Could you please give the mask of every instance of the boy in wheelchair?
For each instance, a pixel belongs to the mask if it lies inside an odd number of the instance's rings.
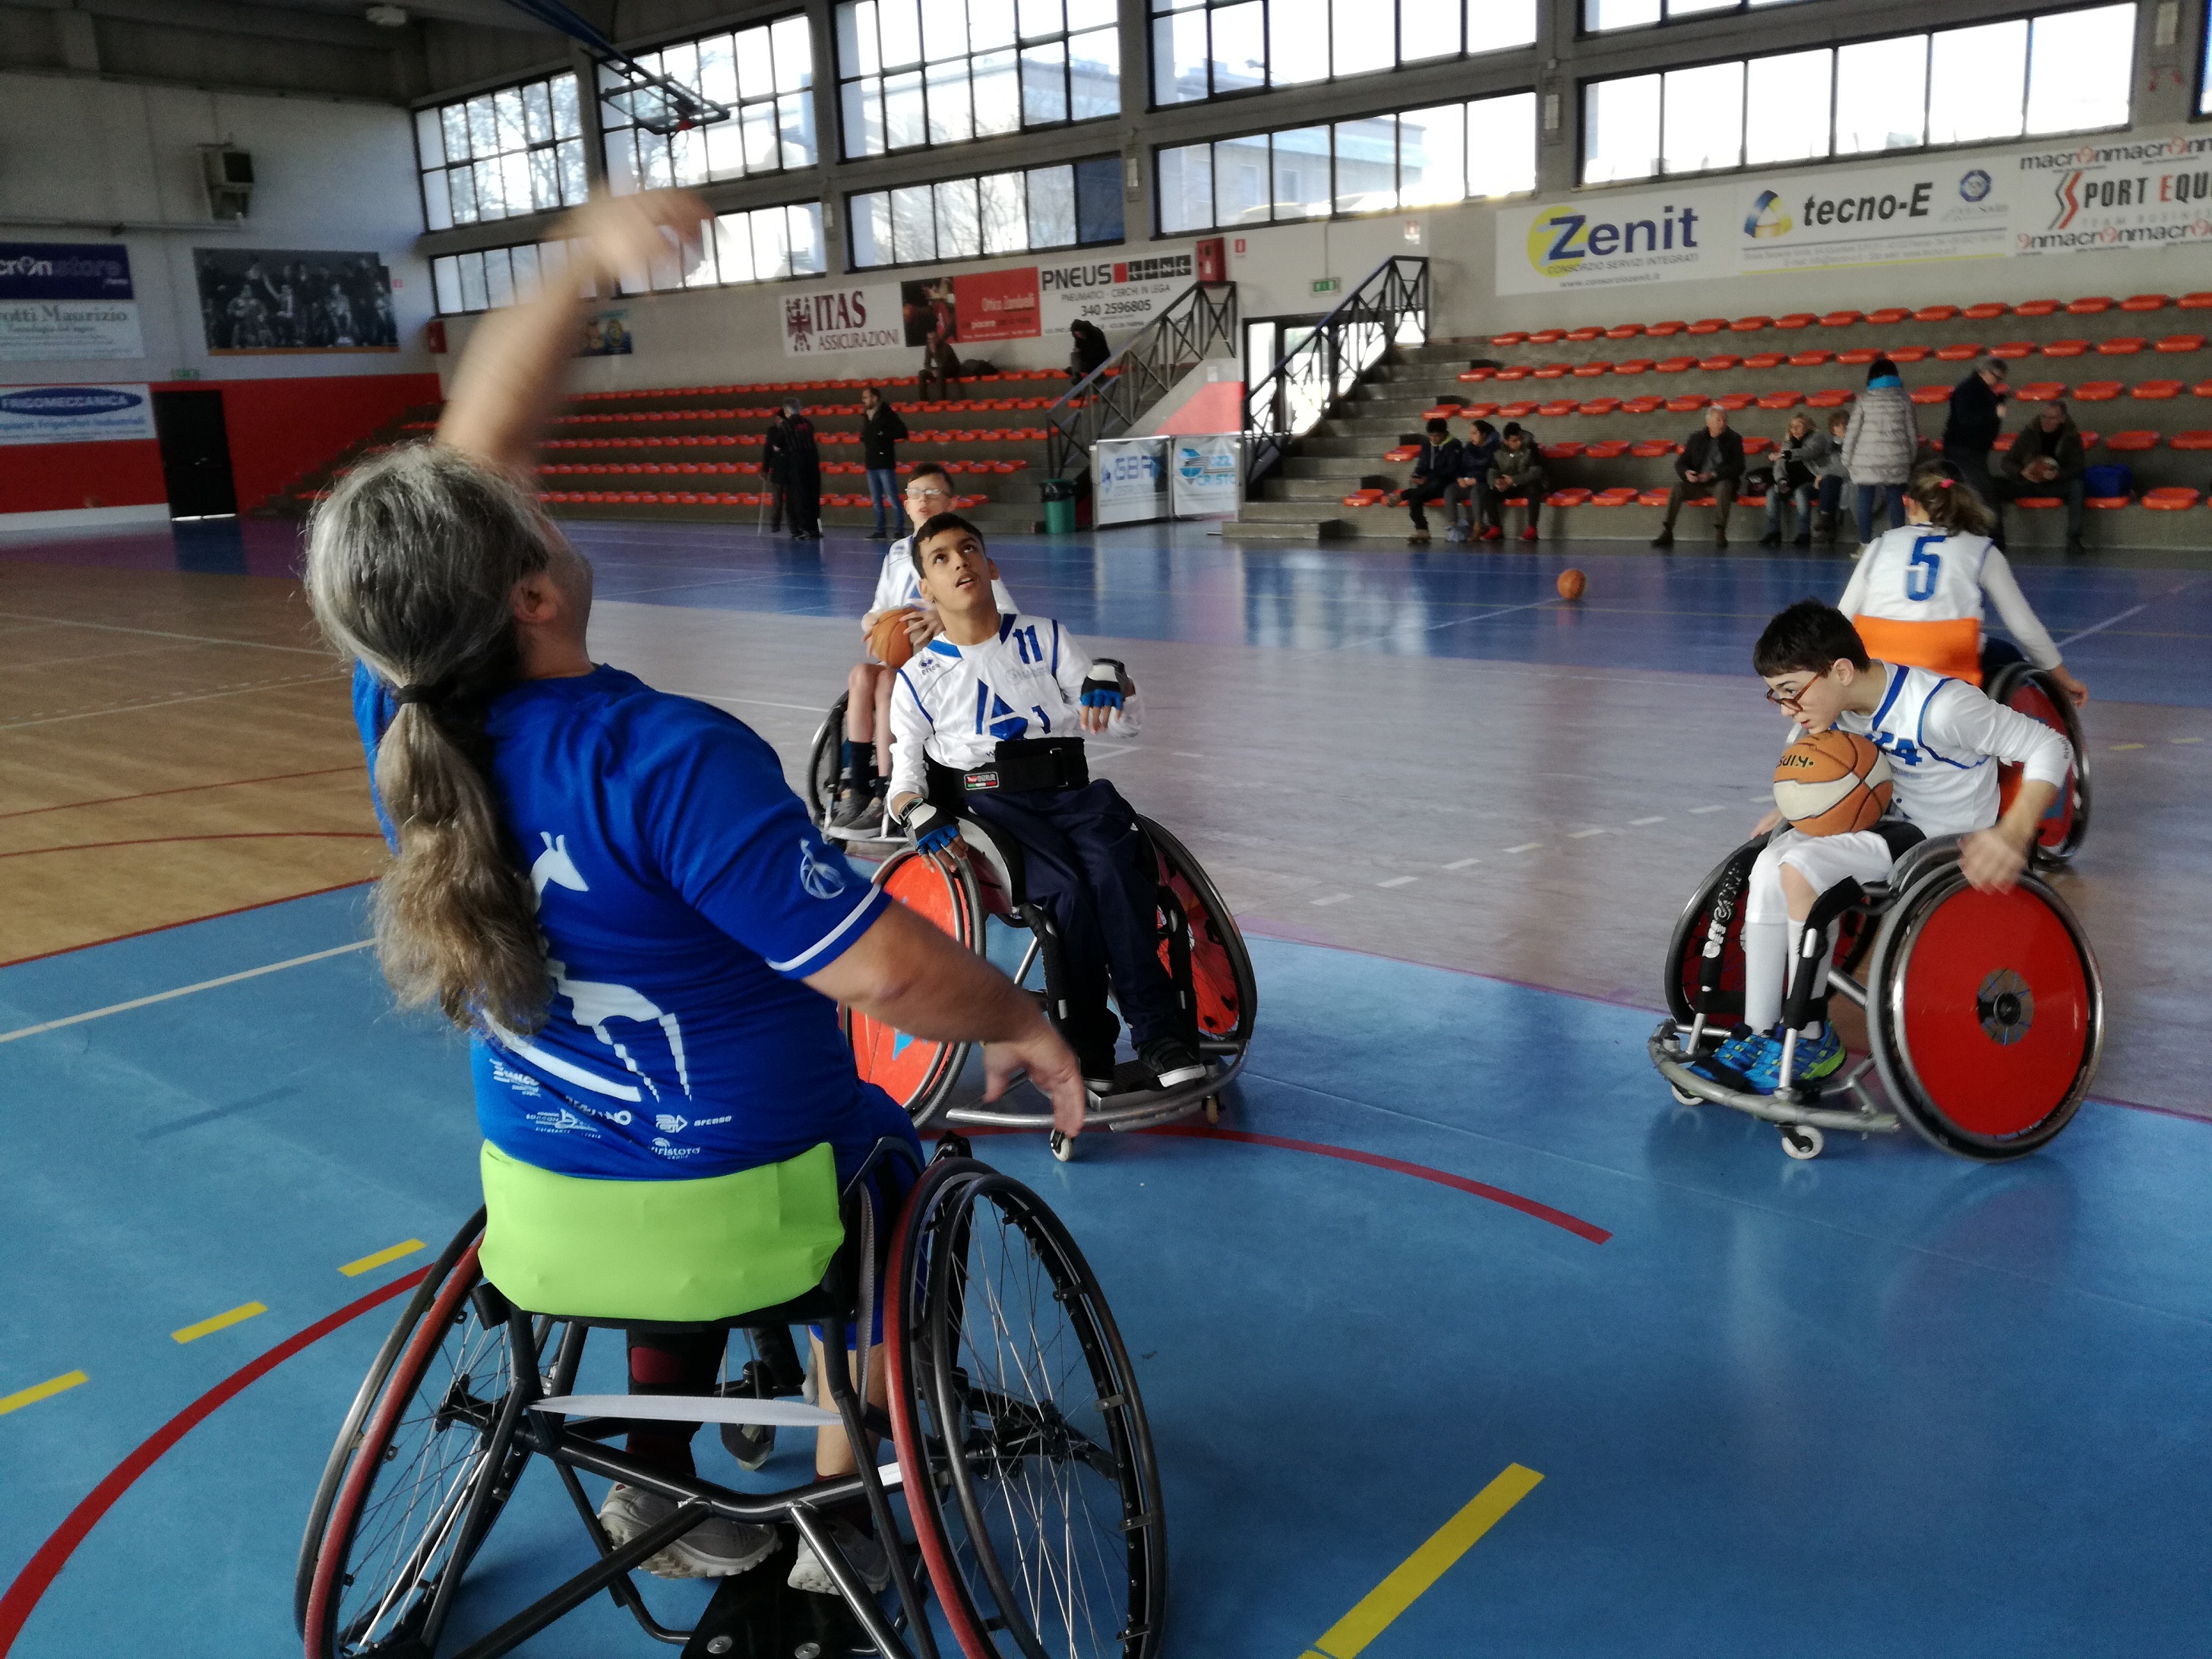
[[[1805,923],[1820,895],[1847,878],[1868,884],[1887,879],[1896,857],[1927,836],[1957,835],[1961,873],[1979,891],[2008,890],[2024,869],[2041,817],[2066,776],[2071,750],[2057,732],[1985,697],[1974,686],[1923,669],[1873,660],[1848,617],[1825,603],[1808,598],[1772,618],[1754,647],[1754,669],[1766,683],[1766,697],[1796,720],[1791,738],[1834,728],[1869,737],[1890,761],[1894,785],[1891,817],[1873,830],[1812,837],[1786,827],[1774,834],[1753,866],[1744,909],[1745,1021],[1697,1071],[1714,1080],[1749,1092],[1771,1093],[1778,1086],[1783,1049],[1782,1004]],[[1798,1033],[1792,1081],[1814,1082],[1838,1070],[1844,1048],[1826,1016],[1826,965],[1814,987],[1814,1018]],[[2023,780],[2013,804],[2000,817],[1997,760],[2021,763]],[[1782,815],[1770,810],[1753,833],[1777,830]]]
[[[994,591],[997,571],[975,526],[949,512],[923,522],[912,538],[921,598],[934,607],[943,631],[898,672],[890,713],[894,749],[890,811],[925,852],[950,848],[963,813],[1021,847],[1029,897],[1046,908],[1060,939],[1068,1011],[1064,1031],[1091,1095],[1113,1094],[1117,1021],[1107,1005],[1109,984],[1142,1063],[1165,1090],[1206,1076],[1190,1024],[1155,949],[1155,880],[1142,865],[1135,814],[1109,781],[1089,778],[1082,735],[1134,737],[1142,720],[1135,685],[1118,660],[1088,660],[1057,621],[1002,611]]]

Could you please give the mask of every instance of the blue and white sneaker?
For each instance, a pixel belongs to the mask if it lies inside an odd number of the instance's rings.
[[[1793,1058],[1791,1082],[1793,1085],[1818,1082],[1833,1073],[1842,1066],[1845,1049],[1832,1025],[1826,1025],[1818,1038],[1799,1038]],[[1772,1094],[1779,1088],[1783,1045],[1780,1036],[1769,1035],[1756,1040],[1761,1046],[1758,1054],[1739,1067],[1756,1093]]]

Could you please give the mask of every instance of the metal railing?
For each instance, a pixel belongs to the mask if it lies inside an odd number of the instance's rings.
[[[1248,483],[1255,483],[1280,461],[1291,442],[1313,428],[1395,346],[1425,343],[1430,294],[1429,259],[1419,255],[1387,258],[1259,380],[1248,387],[1245,410]]]
[[[1085,464],[1096,441],[1121,434],[1193,368],[1225,345],[1227,355],[1237,349],[1237,306],[1235,283],[1194,283],[1170,302],[1166,309],[1051,406],[1046,414],[1048,477],[1069,477],[1068,465]]]

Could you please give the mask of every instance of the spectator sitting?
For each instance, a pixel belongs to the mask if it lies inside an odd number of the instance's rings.
[[[1916,410],[1905,391],[1895,364],[1885,356],[1869,363],[1866,389],[1855,402],[1844,442],[1844,458],[1856,495],[1856,516],[1862,550],[1875,538],[1874,507],[1878,495],[1887,495],[1890,529],[1905,524],[1905,487],[1916,465],[1920,443]]]
[[[2007,363],[2002,359],[1993,356],[1984,357],[1952,391],[1942,439],[1943,459],[1997,517],[1991,540],[2001,548],[2003,541],[2002,513],[1990,466],[1990,455],[2003,425],[2004,403],[2008,395]]]
[[[1462,444],[1449,436],[1448,421],[1438,416],[1425,422],[1426,437],[1415,460],[1412,477],[1398,498],[1408,507],[1414,532],[1407,538],[1410,545],[1426,545],[1431,539],[1425,509],[1425,503],[1442,498],[1449,484],[1457,477],[1461,466]]]
[[[1812,538],[1812,507],[1821,470],[1833,447],[1827,434],[1815,431],[1810,416],[1802,412],[1793,415],[1773,463],[1773,479],[1766,496],[1766,528],[1760,546],[1778,547],[1783,540],[1782,509],[1786,497],[1794,507],[1796,532],[1792,545],[1800,548],[1809,548]]]
[[[1818,471],[1815,534],[1824,545],[1832,545],[1836,540],[1844,489],[1850,479],[1841,447],[1851,417],[1850,409],[1839,407],[1830,411],[1827,422],[1828,450]]]
[[[1472,425],[1469,437],[1462,442],[1458,477],[1448,484],[1443,497],[1449,519],[1447,540],[1470,540],[1481,532],[1492,540],[1482,529],[1490,518],[1486,487],[1492,462],[1502,442],[1496,428],[1486,420],[1476,419]],[[1464,526],[1459,518],[1463,506],[1468,513]]]
[[[1486,484],[1489,525],[1484,532],[1484,540],[1502,538],[1504,509],[1509,497],[1518,495],[1525,501],[1527,521],[1520,539],[1531,542],[1539,538],[1539,522],[1547,484],[1540,453],[1532,438],[1517,422],[1509,422],[1503,430],[1502,446],[1493,454]]]
[[[2059,495],[2066,503],[2068,553],[2085,552],[2083,539],[2086,455],[2084,441],[2063,401],[2051,400],[2042,404],[2037,417],[2016,434],[2002,464],[2002,477],[1994,486],[2005,501],[2036,495]]]
[[[1097,326],[1086,319],[1079,319],[1070,324],[1070,332],[1074,344],[1068,366],[1071,382],[1079,382],[1087,378],[1106,362],[1112,351],[1107,338]]]
[[[1704,428],[1686,441],[1674,463],[1678,480],[1671,489],[1661,531],[1650,545],[1662,548],[1673,545],[1674,523],[1686,501],[1707,488],[1714,498],[1714,545],[1727,546],[1727,526],[1746,467],[1741,436],[1729,428],[1726,411],[1713,405],[1706,410]]]
[[[935,387],[934,398],[940,401],[954,398],[962,368],[956,349],[939,330],[933,330],[927,337],[923,364],[917,382],[917,400],[931,400],[933,383]]]

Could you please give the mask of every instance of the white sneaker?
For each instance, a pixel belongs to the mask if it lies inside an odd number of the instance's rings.
[[[871,1533],[865,1533],[843,1520],[830,1517],[826,1523],[830,1538],[856,1574],[871,1590],[880,1591],[888,1584],[890,1574],[888,1555],[881,1541]],[[803,1533],[799,1539],[797,1559],[787,1581],[790,1588],[821,1595],[841,1595],[836,1583]]]
[[[641,1565],[646,1571],[667,1579],[711,1578],[733,1576],[755,1566],[774,1552],[777,1540],[775,1530],[768,1526],[737,1522],[719,1516],[710,1516]],[[599,1520],[617,1548],[666,1519],[676,1510],[675,1502],[665,1495],[617,1483],[599,1511]]]

